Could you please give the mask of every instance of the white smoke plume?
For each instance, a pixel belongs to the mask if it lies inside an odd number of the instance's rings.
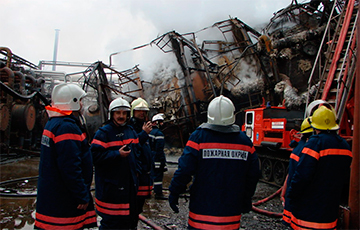
[[[289,78],[285,74],[281,74],[282,81],[281,81],[276,84],[274,89],[276,93],[281,94],[283,94],[283,98],[285,99],[285,106],[288,108],[296,107],[300,106],[304,103],[306,102],[306,94],[298,95],[298,91],[294,86],[293,88]]]

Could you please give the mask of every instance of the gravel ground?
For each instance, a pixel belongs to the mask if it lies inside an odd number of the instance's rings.
[[[16,198],[0,197],[0,208],[1,212],[0,219],[0,229],[33,229],[36,202],[35,197],[21,198]],[[188,199],[182,198],[179,201],[180,212],[175,214],[170,208],[167,200],[156,200],[153,198],[147,200],[144,209],[143,216],[163,229],[173,229],[175,230],[187,228],[188,212]],[[38,164],[39,158],[29,158],[1,165],[0,181],[1,181],[38,175]],[[275,218],[252,211],[243,215],[241,221],[241,229],[270,229],[274,230],[281,229],[287,229],[281,222],[281,218]],[[264,199],[277,191],[279,187],[261,182],[258,182],[256,193],[253,198],[253,202]],[[282,213],[283,209],[278,195],[272,199],[256,207],[264,210],[277,213]],[[164,175],[164,188],[168,188],[172,177],[178,165],[169,163],[168,170]],[[180,150],[178,154],[167,156],[168,162],[176,162],[181,152]],[[150,229],[152,228],[140,221],[139,220],[138,229]],[[30,180],[24,184],[36,188],[34,181]],[[168,191],[165,189],[165,195],[168,196]],[[22,182],[19,186],[23,186]],[[337,229],[345,229],[340,227]],[[97,221],[100,221],[100,216]]]
[[[0,198],[0,207],[1,211],[0,220],[0,229],[33,229],[35,210],[35,197],[27,198]],[[179,203],[180,212],[175,214],[170,208],[167,200],[156,200],[153,198],[147,200],[142,215],[159,226],[164,229],[186,229],[188,217],[188,200],[184,198],[180,198]],[[31,158],[7,164],[1,166],[1,176],[0,181],[37,175],[38,171],[38,164],[39,158]],[[273,218],[253,212],[243,215],[241,223],[241,229],[284,229],[279,218]],[[254,201],[260,200],[272,194],[279,189],[277,187],[259,182],[256,193],[254,197]],[[282,212],[282,208],[278,196],[258,207],[269,211]],[[172,177],[177,167],[177,164],[168,164],[168,170],[164,175],[164,188],[168,188]],[[137,229],[151,229],[149,226],[140,221]],[[173,157],[169,156],[168,159],[171,162],[177,162],[178,156]],[[168,191],[165,189],[165,195],[168,196]],[[33,184],[35,189],[36,183]],[[100,216],[97,221],[100,221]]]
[[[164,229],[187,229],[188,211],[188,199],[184,198],[179,198],[179,213],[174,213],[170,207],[167,200],[156,200],[152,198],[146,201],[142,215]],[[252,212],[243,215],[241,221],[241,229],[270,229],[274,230],[279,229],[287,229],[281,222],[281,218],[277,218],[271,217],[251,211]],[[258,182],[256,193],[253,198],[253,202],[264,199],[278,190],[278,187],[261,182]],[[278,196],[275,196],[274,198],[261,205],[257,206],[259,208],[268,211],[280,213],[282,212],[282,206]],[[168,187],[173,174],[177,166],[173,166],[164,174],[164,188]],[[138,229],[152,229],[142,222],[139,222]],[[165,191],[165,195],[168,196],[168,191]]]

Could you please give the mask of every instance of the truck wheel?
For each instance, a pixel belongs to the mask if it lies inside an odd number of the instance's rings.
[[[283,185],[286,175],[287,174],[286,171],[284,163],[280,161],[276,161],[274,165],[273,172],[274,182],[278,185]]]
[[[261,164],[262,168],[261,169],[262,178],[266,181],[270,181],[270,180],[272,176],[273,171],[272,167],[272,163],[270,159],[264,159]]]

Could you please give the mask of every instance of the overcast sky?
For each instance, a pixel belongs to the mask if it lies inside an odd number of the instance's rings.
[[[130,49],[150,42],[158,36],[173,30],[181,33],[194,32],[212,25],[217,22],[236,17],[254,28],[268,23],[273,14],[279,10],[291,4],[292,0],[278,0],[274,1],[268,0],[55,0],[0,0],[2,21],[0,25],[0,46],[8,47],[15,54],[37,65],[40,60],[52,61],[53,57],[55,34],[55,29],[60,29],[59,36],[57,60],[62,61],[92,63],[96,61],[102,61],[107,64],[109,63],[109,54]],[[132,68],[136,61],[127,59],[130,62],[116,65],[122,69]]]

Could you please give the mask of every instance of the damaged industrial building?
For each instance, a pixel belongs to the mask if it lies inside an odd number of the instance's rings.
[[[290,142],[299,138],[298,133],[309,103],[318,99],[324,100],[332,104],[335,109],[340,127],[339,133],[352,145],[355,138],[354,130],[359,128],[355,121],[355,91],[357,72],[356,64],[358,15],[359,2],[354,0],[342,1],[311,1],[301,4],[293,0],[290,5],[276,12],[267,25],[260,31],[251,27],[237,18],[230,18],[216,23],[196,32],[181,34],[175,31],[170,31],[154,39],[147,44],[133,48],[134,51],[149,46],[158,48],[169,61],[157,64],[152,73],[144,72],[140,64],[125,70],[115,69],[114,60],[120,52],[110,53],[108,62],[83,63],[42,61],[36,65],[12,53],[11,47],[0,47],[0,73],[1,85],[0,102],[1,162],[6,162],[21,156],[39,156],[42,131],[48,119],[45,106],[50,104],[52,87],[62,82],[77,82],[88,94],[83,112],[90,141],[98,128],[107,121],[109,104],[114,98],[121,97],[130,102],[139,97],[146,99],[150,106],[149,117],[160,112],[165,114],[165,124],[163,130],[169,151],[183,148],[190,134],[201,124],[206,121],[207,104],[216,96],[223,95],[231,99],[236,109],[236,122],[251,139],[260,157],[262,180],[280,186],[284,183],[291,151]],[[44,65],[58,65],[83,67],[84,71],[69,73],[43,70]],[[351,215],[351,209],[342,209],[344,220],[341,227],[345,229]],[[216,33],[215,39],[206,35]],[[352,194],[350,189],[349,198],[360,194]],[[359,180],[357,174],[357,183],[351,186],[358,186]]]

